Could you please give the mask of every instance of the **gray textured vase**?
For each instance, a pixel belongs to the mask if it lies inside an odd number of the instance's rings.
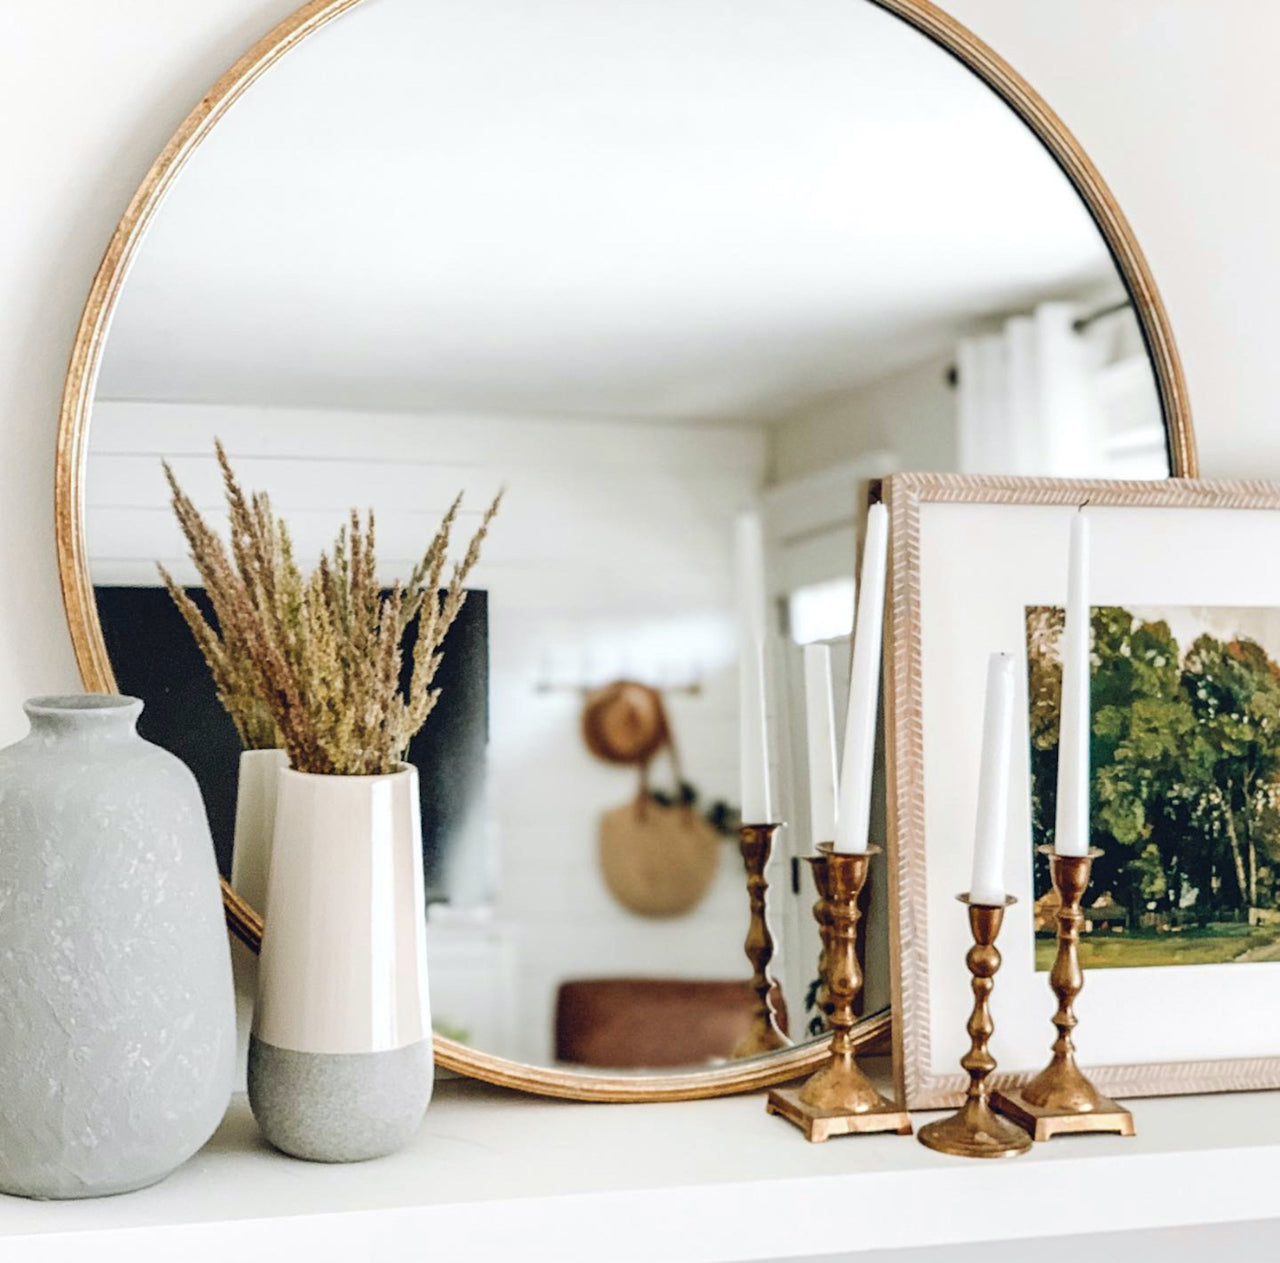
[[[195,1152],[215,1130],[228,1104],[234,1070],[235,1026],[230,961],[214,855],[202,799],[192,774],[177,758],[137,736],[136,721],[143,703],[130,697],[84,695],[33,699],[25,707],[32,728],[27,738],[0,752],[0,1191],[38,1198],[76,1198],[124,1192],[157,1182]]]

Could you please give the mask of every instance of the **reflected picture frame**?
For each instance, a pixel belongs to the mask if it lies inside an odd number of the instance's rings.
[[[991,1047],[999,1065],[992,1084],[1014,1086],[1026,1081],[1047,1062],[1055,1033],[1044,943],[1037,968],[1028,663],[1028,614],[1063,606],[1071,520],[1086,505],[1093,539],[1090,600],[1095,613],[1116,608],[1150,618],[1167,609],[1173,629],[1203,622],[1277,611],[1274,660],[1280,657],[1280,570],[1256,562],[1280,550],[1280,483],[1253,481],[1118,482],[989,476],[897,474],[879,487],[891,517],[891,572],[886,613],[886,759],[895,1081],[900,1097],[911,1110],[957,1106],[968,1082],[957,1063],[968,1045],[965,1025],[972,1002],[965,956],[972,939],[957,895],[967,889],[974,838],[984,683],[989,652],[1011,652],[1018,667],[1005,880],[1018,902],[1006,916],[992,1006],[996,1030]],[[1250,960],[1090,969],[1085,952],[1086,984],[1077,1004],[1079,1059],[1099,1091],[1118,1098],[1280,1088],[1280,961]],[[1102,669],[1095,638],[1094,673]],[[1094,888],[1084,902],[1107,895]]]

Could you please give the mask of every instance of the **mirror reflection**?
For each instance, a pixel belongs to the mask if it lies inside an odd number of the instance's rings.
[[[224,874],[232,875],[239,745],[187,630],[158,581],[157,561],[188,586],[198,581],[168,502],[162,459],[212,520],[224,517],[213,440],[221,438],[246,488],[269,490],[308,566],[355,506],[376,510],[381,582],[406,577],[457,491],[466,488],[462,538],[500,487],[507,495],[446,646],[439,704],[409,752],[421,772],[432,1000],[436,1029],[476,1048],[529,1063],[644,1070],[728,1059],[752,1018],[745,876],[738,849],[740,590],[758,582],[766,597],[772,779],[781,829],[768,873],[776,1006],[791,1040],[813,1034],[817,942],[805,856],[812,848],[802,645],[831,645],[837,733],[843,730],[859,537],[870,481],[898,469],[1155,478],[1169,475],[1162,413],[1138,324],[1103,239],[1072,186],[1021,120],[960,63],[869,0],[627,3],[377,0],[315,35],[262,78],[194,155],[148,233],[114,319],[93,410],[88,477],[89,552],[104,634],[121,689],[147,700],[141,730],[184,757],[201,778]],[[868,919],[866,1011],[888,1002],[881,896]],[[757,576],[734,541],[743,521],[758,523],[764,547]]]

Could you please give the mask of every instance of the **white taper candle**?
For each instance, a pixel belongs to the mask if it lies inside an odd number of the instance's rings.
[[[766,689],[763,645],[749,635],[745,640],[740,662],[740,785],[742,822],[750,824],[773,823],[766,710]]]
[[[1080,856],[1088,853],[1090,838],[1090,703],[1091,611],[1089,595],[1089,520],[1083,509],[1072,519],[1068,571],[1068,590],[1062,646],[1062,685],[1054,846],[1058,854]]]
[[[743,822],[752,824],[773,823],[769,760],[767,716],[765,567],[763,529],[759,513],[754,510],[745,510],[737,515],[734,529],[736,578],[741,644],[739,674],[740,717],[739,749],[740,755],[740,797]]]
[[[835,836],[837,781],[834,710],[830,647],[825,644],[809,644],[804,647],[807,736],[807,750],[810,796],[810,816],[813,844],[833,841]]]
[[[880,676],[888,541],[888,512],[883,504],[875,504],[868,513],[855,626],[850,689],[841,772],[834,850],[846,853],[867,850]]]
[[[735,580],[739,610],[739,620],[744,646],[753,638],[762,646],[766,640],[766,593],[763,527],[759,513],[754,510],[744,510],[737,515],[734,526],[735,556]]]
[[[988,663],[972,875],[969,894],[971,903],[1001,907],[1006,900],[1005,859],[1008,825],[1008,806],[1015,689],[1014,658],[1008,653],[992,653]]]

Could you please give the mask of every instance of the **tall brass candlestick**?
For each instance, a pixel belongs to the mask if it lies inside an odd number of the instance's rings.
[[[926,1125],[917,1136],[922,1144],[941,1152],[968,1157],[1006,1157],[1028,1152],[1033,1142],[1027,1131],[994,1113],[988,1101],[987,1078],[997,1065],[988,1045],[995,1028],[988,1004],[1002,956],[994,945],[1007,907],[1017,901],[1010,895],[1003,905],[974,904],[967,893],[958,897],[967,907],[974,944],[965,959],[972,978],[974,1005],[967,1027],[972,1046],[960,1063],[970,1076],[965,1103],[955,1114]]]
[[[1103,852],[1094,849],[1084,856],[1059,855],[1047,845],[1039,850],[1050,857],[1052,881],[1061,901],[1057,917],[1057,953],[1048,981],[1059,1002],[1053,1021],[1058,1033],[1049,1065],[1023,1088],[995,1090],[991,1099],[993,1108],[1026,1128],[1038,1142],[1060,1134],[1113,1133],[1132,1137],[1135,1132],[1132,1114],[1123,1106],[1099,1093],[1076,1064],[1072,1032],[1077,1023],[1073,1005],[1085,982],[1078,955],[1080,931],[1085,920],[1081,902],[1088,887],[1093,859]]]
[[[854,1006],[863,982],[856,951],[856,931],[859,918],[858,899],[867,877],[870,859],[878,847],[861,853],[836,853],[831,842],[819,845],[819,856],[811,857],[819,898],[813,909],[821,932],[820,980],[823,1009],[832,1032],[830,1061],[798,1088],[771,1090],[767,1103],[768,1112],[782,1116],[801,1128],[811,1142],[821,1142],[833,1135],[890,1131],[909,1136],[913,1128],[908,1113],[880,1095],[857,1064],[851,1032],[856,1020]]]
[[[733,1050],[732,1058],[745,1058],[779,1050],[791,1044],[779,1028],[772,998],[774,983],[768,971],[774,952],[774,945],[767,919],[767,883],[765,872],[772,852],[773,838],[780,824],[743,824],[740,829],[740,848],[747,876],[747,886],[750,904],[750,921],[744,949],[753,969],[752,986],[757,998],[751,1028]]]

